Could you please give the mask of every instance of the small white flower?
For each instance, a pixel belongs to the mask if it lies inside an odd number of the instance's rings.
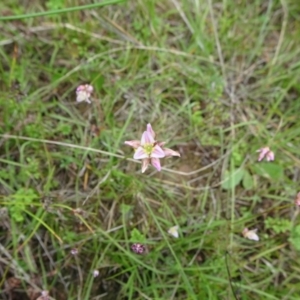
[[[94,278],[99,276],[99,271],[98,270],[94,270],[93,273]]]
[[[91,102],[90,98],[93,91],[93,86],[86,84],[85,85],[81,85],[77,87],[76,91],[77,97],[76,96],[76,101],[80,103],[80,102],[84,102],[91,103]]]
[[[180,237],[179,236],[178,229],[179,231],[179,226],[177,225],[172,227],[168,230],[168,232],[169,234],[176,238]]]
[[[244,237],[250,240],[259,241],[259,236],[257,234],[257,229],[248,230],[248,228],[245,228],[242,233]]]
[[[41,296],[36,299],[38,300],[50,300],[49,293],[49,292],[44,290],[41,292]]]
[[[75,256],[76,255],[78,254],[78,250],[75,248],[74,247],[71,251],[71,254]]]

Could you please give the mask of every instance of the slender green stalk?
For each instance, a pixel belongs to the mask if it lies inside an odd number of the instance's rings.
[[[0,21],[8,21],[24,19],[31,18],[35,18],[39,17],[55,15],[60,14],[77,11],[91,9],[105,6],[114,4],[118,4],[126,1],[128,0],[104,0],[104,1],[96,3],[85,5],[66,8],[62,9],[45,11],[36,13],[31,13],[19,15],[8,16],[2,17],[4,16],[0,16]]]

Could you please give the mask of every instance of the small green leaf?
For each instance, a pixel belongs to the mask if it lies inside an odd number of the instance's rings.
[[[14,220],[16,222],[23,222],[24,220],[24,216],[23,218],[22,211],[20,210],[11,210],[13,209],[10,210],[11,216]]]
[[[268,162],[270,163],[265,162],[261,162],[263,163],[255,164],[253,167],[254,172],[258,175],[274,180],[278,180],[282,178],[284,173],[284,170],[282,166],[274,163]]]
[[[146,241],[146,237],[137,229],[136,228],[131,231],[131,236],[130,241],[134,243],[144,243]]]
[[[232,172],[227,171],[225,172],[222,184],[222,188],[227,190],[235,187],[240,183],[244,176],[245,170],[240,168],[241,169],[232,170]]]
[[[232,153],[232,158],[234,162],[234,166],[240,166],[244,158],[244,157],[241,153],[240,149],[236,148]]]
[[[133,206],[131,205],[123,204],[123,202],[120,206],[121,213],[123,214],[127,214],[131,212],[133,208]]]
[[[291,228],[292,224],[290,220],[281,218],[276,218],[268,217],[265,221],[265,225],[266,229],[271,229],[275,231],[275,233],[283,233],[291,230]]]
[[[254,183],[252,175],[247,171],[245,171],[244,174],[243,181],[243,185],[246,190],[249,190],[253,188],[254,187]]]
[[[298,225],[292,230],[291,235],[289,239],[289,242],[293,245],[296,250],[300,251],[300,225]]]

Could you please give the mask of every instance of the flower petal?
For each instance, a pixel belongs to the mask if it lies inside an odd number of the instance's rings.
[[[174,156],[179,156],[180,158],[180,153],[171,149],[167,148],[163,148],[164,154],[165,152],[165,157]]]
[[[161,171],[161,166],[159,158],[151,158],[151,162],[152,166],[156,168],[158,170],[156,171]]]
[[[91,94],[93,91],[93,86],[87,84],[86,86],[85,84],[86,91]]]
[[[300,206],[300,192],[298,192],[295,200],[295,204],[298,206]]]
[[[89,103],[90,103],[89,96],[90,98],[90,94],[84,91],[79,91],[81,92],[77,92],[77,94],[76,101],[80,103],[81,102],[85,101]]]
[[[153,136],[148,131],[144,131],[144,133],[142,135],[141,141],[141,145],[149,144],[153,144],[155,141]]]
[[[144,150],[142,147],[138,147],[136,150],[133,158],[136,159],[144,159],[149,157],[149,156]]]
[[[76,89],[76,93],[78,93],[86,90],[85,85],[79,85]]]
[[[144,159],[142,161],[142,167],[141,172],[144,173],[147,169],[149,165],[150,161],[150,159],[148,158]]]
[[[275,156],[273,151],[269,151],[266,156],[266,160],[269,161],[274,161],[275,157]]]
[[[83,91],[89,94],[91,94],[93,91],[93,86],[88,84],[84,84],[86,85],[79,85],[76,90],[77,94],[78,93]]]
[[[154,140],[155,138],[155,132],[154,132],[150,123],[148,123],[147,126],[147,130],[146,131],[150,133],[152,136]]]
[[[264,147],[260,149],[255,152],[259,152],[260,153],[258,159],[258,161],[262,161],[268,153],[269,151],[270,153],[270,148],[268,147]]]
[[[124,144],[128,145],[134,148],[138,148],[140,145],[140,141],[136,140],[131,140],[133,141],[125,141]]]
[[[160,146],[156,145],[153,149],[150,156],[152,158],[161,158],[165,157],[165,153],[163,149]]]
[[[179,237],[179,232],[178,234],[179,226],[177,225],[175,226],[174,226],[170,228],[169,227],[168,233],[174,237],[177,238]]]
[[[257,229],[249,230],[248,228],[244,228],[244,229],[242,233],[245,238],[256,241],[259,241],[259,236],[257,234]]]

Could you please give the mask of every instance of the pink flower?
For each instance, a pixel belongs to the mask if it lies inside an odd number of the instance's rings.
[[[300,192],[298,192],[295,200],[295,204],[300,207]]]
[[[275,157],[275,155],[273,151],[271,151],[269,147],[264,147],[256,151],[260,153],[258,159],[258,161],[262,161],[265,158],[267,162],[272,161],[274,161]]]
[[[142,254],[145,253],[146,249],[145,245],[144,245],[140,243],[135,243],[131,245],[131,249],[134,253],[138,254]]]
[[[74,247],[71,251],[71,254],[75,256],[76,255],[78,254],[78,250],[75,248]]]
[[[76,91],[77,97],[76,96],[76,101],[80,103],[80,102],[84,102],[91,103],[90,98],[93,91],[93,86],[86,84],[85,85],[81,85],[77,87]]]
[[[147,124],[147,128],[142,135],[141,141],[135,140],[129,141],[125,141],[125,144],[129,145],[135,149],[134,159],[142,159],[142,173],[144,173],[148,167],[150,163],[159,171],[161,170],[160,158],[171,156],[181,156],[178,152],[163,147],[165,143],[163,142],[157,142],[155,139],[155,133],[152,128],[151,124]]]

